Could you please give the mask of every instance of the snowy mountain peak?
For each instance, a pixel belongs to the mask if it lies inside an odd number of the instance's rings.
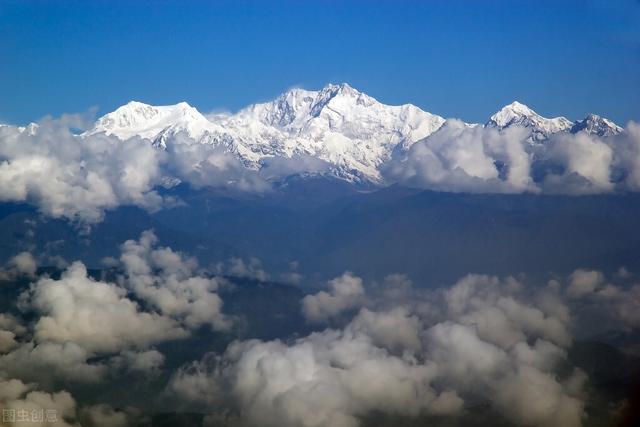
[[[220,146],[237,157],[246,167],[259,170],[269,157],[307,156],[319,159],[331,165],[330,173],[349,180],[377,181],[381,179],[379,167],[396,152],[408,149],[413,143],[428,136],[441,127],[445,120],[410,104],[395,106],[386,105],[344,83],[327,85],[317,92],[293,87],[272,101],[252,105],[234,114],[204,116],[185,102],[169,106],[152,106],[138,102],[131,102],[100,118],[87,134],[104,133],[127,139],[135,136],[151,140],[155,146],[164,148],[180,134],[189,136],[194,143]]]
[[[266,125],[270,126],[285,127],[291,124],[298,118],[307,115],[312,103],[317,96],[317,92],[297,88],[293,88],[282,94],[272,101],[264,103],[254,104],[240,111],[237,116],[246,119],[250,119],[257,120]]]
[[[612,121],[595,114],[589,114],[584,119],[575,122],[571,129],[571,133],[576,133],[582,131],[592,135],[603,136],[607,136],[616,135],[624,131],[623,129]]]
[[[573,123],[565,117],[547,118],[543,117],[527,106],[516,101],[504,107],[490,118],[485,126],[503,129],[513,126],[520,126],[532,129],[530,140],[533,142],[547,139],[550,135],[558,132],[567,131],[572,127]]]
[[[515,101],[503,107],[499,112],[491,116],[491,120],[499,126],[507,126],[512,121],[521,117],[538,116],[538,114],[527,106],[517,101]]]
[[[322,110],[330,104],[340,109],[351,108],[355,106],[361,106],[368,107],[379,103],[373,98],[353,88],[345,83],[339,85],[331,84],[324,87],[319,93],[309,113],[315,117],[319,116]]]
[[[165,148],[171,144],[179,142],[209,145],[219,147],[235,156],[249,169],[259,170],[274,157],[290,158],[299,156],[317,159],[328,165],[327,173],[352,181],[363,180],[373,182],[381,181],[381,166],[394,156],[401,155],[416,142],[428,137],[442,127],[445,121],[442,117],[426,112],[412,104],[386,105],[347,84],[327,84],[318,91],[292,88],[271,101],[252,105],[233,114],[204,115],[184,101],[174,105],[154,106],[135,101],[126,104],[100,118],[87,134],[106,133],[124,140],[133,137],[148,139],[157,147]],[[533,144],[546,141],[554,133],[583,131],[601,136],[615,135],[623,130],[614,123],[596,115],[589,115],[583,120],[573,123],[564,117],[544,118],[528,106],[516,101],[504,107],[490,118],[485,126],[501,130],[515,125],[530,129],[529,142]]]
[[[490,122],[500,127],[506,127],[525,118],[543,118],[529,107],[517,101],[515,101],[507,105],[490,117]]]
[[[319,99],[325,99],[329,100],[338,97],[346,97],[350,98],[355,99],[366,97],[368,99],[374,99],[363,93],[357,90],[346,83],[338,84],[333,84],[329,83],[324,88],[319,91]]]
[[[196,109],[184,101],[174,105],[158,106],[153,106],[137,101],[131,101],[98,119],[94,127],[88,134],[103,133],[116,136],[121,139],[126,139],[136,136],[144,138],[153,139],[169,127],[182,130],[194,136],[201,135],[209,121]]]

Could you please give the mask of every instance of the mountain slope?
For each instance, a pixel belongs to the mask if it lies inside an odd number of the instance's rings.
[[[234,114],[214,114],[205,116],[185,102],[167,106],[153,106],[133,101],[100,118],[85,135],[104,133],[124,140],[135,137],[151,140],[155,146],[165,149],[169,144],[180,142],[205,144],[221,148],[237,157],[248,169],[259,170],[272,158],[310,157],[327,163],[331,175],[350,181],[382,182],[380,170],[382,165],[396,155],[404,153],[416,142],[427,138],[443,126],[445,119],[410,104],[395,106],[386,105],[346,84],[330,84],[317,91],[294,88],[284,93],[272,101],[249,106]],[[501,130],[514,126],[530,128],[529,142],[535,145],[543,142],[558,132],[586,132],[600,136],[615,135],[623,130],[614,123],[595,115],[589,115],[583,120],[572,122],[564,117],[545,118],[520,102],[512,102],[492,116],[484,126]]]
[[[86,133],[90,135],[103,132],[108,135],[113,135],[123,140],[136,136],[148,139],[155,140],[170,129],[173,133],[184,132],[191,138],[198,139],[211,128],[211,122],[195,109],[185,102],[166,106],[152,106],[136,101],[132,101],[98,119],[93,129]]]
[[[441,117],[425,112],[413,105],[387,106],[345,84],[327,86],[319,91],[292,89],[271,102],[252,105],[232,115],[213,115],[206,118],[194,108],[185,103],[168,106],[155,107],[137,102],[131,102],[100,118],[87,134],[104,133],[127,139],[136,136],[152,140],[158,147],[163,147],[181,133],[201,144],[220,145],[237,156],[248,168],[259,169],[265,159],[276,156],[291,158],[297,155],[306,155],[331,163],[335,175],[350,180],[380,181],[378,167],[389,159],[396,148],[406,148],[437,130],[446,121]]]
[[[501,130],[513,126],[520,126],[532,129],[530,140],[536,142],[544,140],[553,134],[558,132],[567,131],[571,128],[572,122],[564,117],[558,117],[550,119],[543,117],[525,105],[516,101],[504,107],[492,116],[485,126],[488,127],[493,127]]]
[[[572,122],[568,119],[564,117],[547,118],[543,117],[527,106],[519,102],[515,101],[494,114],[484,126],[501,130],[514,126],[518,126],[529,128],[531,132],[529,139],[531,143],[543,142],[554,134],[562,132],[578,133],[582,131],[592,135],[601,136],[611,136],[621,133],[623,129],[611,121],[594,114],[590,114],[583,119]]]
[[[615,135],[624,132],[622,128],[611,121],[607,119],[594,114],[589,114],[585,119],[576,121],[569,131],[572,133],[576,133],[582,131],[584,131],[592,135],[596,135],[602,137]]]

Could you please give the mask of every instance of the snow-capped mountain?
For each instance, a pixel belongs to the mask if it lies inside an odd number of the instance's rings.
[[[103,132],[109,135],[114,135],[123,140],[136,136],[148,139],[155,140],[169,130],[175,133],[184,132],[191,138],[198,139],[211,127],[211,122],[201,114],[195,108],[184,102],[168,106],[152,106],[140,102],[132,101],[98,119],[94,127],[88,134],[93,134]]]
[[[571,133],[576,133],[581,131],[585,131],[589,134],[596,135],[602,137],[615,135],[624,132],[622,128],[611,121],[607,119],[594,114],[589,114],[586,118],[575,122],[571,129]]]
[[[150,140],[154,146],[165,149],[171,144],[181,142],[205,144],[222,148],[236,156],[247,168],[259,170],[269,158],[307,156],[327,162],[333,175],[352,181],[381,182],[381,165],[396,155],[404,153],[416,142],[427,138],[443,126],[445,119],[410,104],[395,106],[386,105],[346,84],[337,85],[331,84],[318,91],[291,89],[272,101],[251,105],[234,114],[213,114],[206,116],[185,102],[167,106],[153,106],[133,101],[100,118],[85,135],[103,133],[123,139],[138,137]],[[614,135],[623,131],[615,123],[593,114],[575,123],[564,117],[548,118],[543,117],[522,103],[513,102],[494,114],[484,126],[501,130],[515,125],[531,129],[529,140],[534,151],[552,135],[559,132],[585,132],[600,136]]]
[[[543,117],[527,106],[521,103],[516,101],[504,107],[492,116],[485,126],[496,128],[501,130],[513,126],[522,126],[531,130],[529,141],[533,143],[543,142],[555,133],[564,132],[576,133],[582,131],[592,135],[603,136],[608,136],[615,135],[623,131],[623,129],[611,121],[594,114],[589,114],[585,119],[572,122],[568,119],[564,117],[547,118]]]
[[[297,155],[307,155],[331,163],[337,176],[351,180],[380,181],[379,166],[390,158],[395,149],[407,149],[415,142],[426,137],[438,129],[446,121],[442,117],[428,113],[411,104],[396,106],[385,105],[346,84],[328,85],[319,91],[292,89],[270,102],[252,105],[232,115],[212,115],[207,118],[186,103],[156,107],[136,102],[131,102],[100,118],[87,134],[102,132],[126,139],[136,136],[152,140],[156,146],[164,147],[180,132],[200,143],[221,146],[238,156],[247,167],[258,169],[264,159],[275,156],[290,157]]]
[[[31,136],[35,135],[38,131],[39,125],[36,123],[32,122],[25,126],[15,126],[7,124],[4,124],[0,123],[0,129],[4,128],[8,129],[12,129],[12,128],[16,129],[21,133],[25,133]]]
[[[572,127],[573,123],[565,117],[558,117],[550,119],[543,117],[525,105],[516,101],[504,107],[499,111],[490,117],[490,120],[484,125],[487,127],[492,127],[500,129],[504,129],[513,126],[520,126],[532,129],[530,140],[533,142],[543,141],[553,134],[559,132],[567,131]]]

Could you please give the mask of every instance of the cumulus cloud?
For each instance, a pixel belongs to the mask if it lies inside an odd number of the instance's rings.
[[[531,293],[516,280],[476,275],[466,276],[449,289],[427,292],[414,290],[403,276],[394,276],[387,282],[393,289],[384,289],[376,295],[366,295],[360,278],[346,274],[330,283],[330,293],[312,295],[302,310],[323,314],[316,320],[326,320],[345,307],[336,299],[344,282],[347,295],[358,295],[357,302],[348,299],[350,308],[360,310],[342,327],[316,332],[292,342],[251,340],[235,342],[220,356],[213,355],[184,367],[173,376],[166,390],[183,399],[211,407],[232,407],[247,425],[358,426],[361,418],[373,411],[405,416],[458,414],[466,402],[485,401],[506,418],[516,423],[540,426],[580,426],[584,415],[583,387],[585,376],[579,369],[560,377],[557,366],[566,361],[566,350],[571,342],[568,317],[559,293],[544,289]],[[394,306],[388,309],[385,295],[394,298]]]
[[[9,314],[0,313],[0,355],[9,352],[19,345],[16,340],[16,337],[24,334],[27,330],[15,317]]]
[[[178,135],[166,151],[154,148],[150,142],[136,137],[124,141],[104,134],[90,134],[76,135],[69,129],[90,127],[86,116],[66,115],[57,119],[45,118],[27,130],[13,126],[0,126],[0,202],[27,202],[36,206],[43,214],[56,218],[66,218],[86,225],[101,221],[106,211],[122,205],[134,205],[154,212],[165,204],[173,204],[174,200],[161,197],[155,189],[160,186],[172,185],[184,181],[196,187],[208,186],[232,188],[244,191],[262,192],[271,190],[271,185],[254,170],[249,169],[224,148],[192,143],[183,135]],[[285,166],[275,162],[270,169],[284,171]]]
[[[366,335],[349,330],[341,331],[328,330],[322,333],[314,334],[289,346],[279,341],[267,342],[252,341],[235,343],[225,353],[221,363],[227,368],[210,371],[203,367],[190,372],[182,371],[172,380],[171,388],[177,392],[189,383],[208,386],[201,390],[214,402],[217,396],[211,392],[217,389],[230,390],[247,422],[253,425],[353,426],[358,424],[357,415],[363,415],[373,410],[394,413],[418,414],[430,410],[440,413],[455,412],[460,409],[461,400],[452,392],[438,394],[430,385],[436,373],[435,366],[421,364],[411,357],[402,358],[388,354],[384,349],[376,347]]]
[[[216,292],[222,279],[199,274],[197,259],[188,257],[167,247],[156,248],[157,238],[151,230],[142,233],[139,240],[128,240],[122,246],[120,260],[124,273],[120,279],[122,286],[129,289],[139,298],[150,304],[164,315],[177,319],[192,329],[205,324],[216,330],[225,330],[231,326],[230,321],[222,314],[222,301]]]
[[[218,271],[222,274],[226,274],[237,277],[255,279],[255,280],[264,281],[268,280],[269,276],[267,272],[264,269],[260,260],[254,257],[250,258],[246,261],[241,258],[233,257],[227,261],[226,265],[222,264],[218,265]]]
[[[108,371],[107,365],[98,362],[94,363],[88,362],[92,354],[82,347],[72,342],[67,342],[62,344],[47,342],[37,344],[32,341],[22,343],[12,351],[0,357],[0,369],[15,377],[44,384],[59,380],[86,383],[95,383],[104,378]]]
[[[184,134],[178,134],[166,148],[167,160],[165,164],[165,169],[169,175],[189,183],[196,188],[208,186],[234,188],[242,191],[261,192],[271,191],[271,185],[259,175],[258,171],[245,166],[232,152],[226,150],[231,147],[224,144],[217,146],[205,144],[196,144]]]
[[[575,134],[557,134],[552,137],[545,155],[548,162],[559,165],[562,169],[562,174],[548,174],[542,182],[542,186],[550,191],[564,193],[601,193],[613,190],[614,184],[611,180],[611,171],[615,145],[610,145],[614,138],[604,140],[582,132]]]
[[[640,329],[640,285],[634,278],[632,274],[627,271],[622,275],[618,274],[608,279],[603,272],[595,270],[576,269],[567,279],[568,284],[566,290],[567,295],[579,303],[584,304],[582,308],[586,315],[597,315],[600,319],[601,327],[616,329],[628,329],[635,330]],[[612,283],[616,279],[622,283]]]
[[[96,281],[89,277],[85,266],[79,262],[75,262],[64,272],[59,280],[43,278],[32,285],[28,296],[30,307],[36,310],[41,316],[34,326],[35,341],[60,343],[73,342],[91,352],[115,352],[125,348],[134,347],[143,348],[154,342],[182,337],[187,333],[169,318],[153,313],[141,312],[137,304],[126,297],[126,291],[114,284]]]
[[[139,372],[137,373],[151,374],[158,373],[165,361],[165,356],[157,350],[137,351],[125,350],[112,359],[112,365],[117,368],[120,368],[132,373]]]
[[[382,170],[388,182],[399,182],[406,185],[441,191],[491,193],[536,193],[589,194],[616,191],[637,191],[640,187],[640,125],[631,121],[624,132],[618,135],[600,137],[583,132],[554,134],[541,145],[533,145],[527,140],[529,133],[526,128],[510,127],[501,131],[480,126],[470,127],[456,120],[449,120],[437,132],[411,146],[407,152],[391,160]]]
[[[49,392],[39,390],[35,383],[25,383],[17,379],[7,379],[0,374],[0,409],[3,415],[2,426],[27,426],[34,427],[54,425],[64,427],[76,427],[80,426],[93,427],[126,427],[135,425],[143,419],[139,411],[133,408],[126,408],[122,410],[117,410],[106,404],[100,404],[84,407],[78,407],[76,400],[70,393],[64,390]]]
[[[616,142],[614,153],[615,160],[621,169],[627,173],[626,182],[629,188],[633,191],[640,191],[640,124],[632,121],[628,123],[626,130],[628,137],[619,138]]]
[[[86,125],[81,116],[65,116],[58,120],[46,119],[40,122],[33,132],[27,132],[15,127],[7,126],[0,128],[0,201],[24,201],[35,204],[44,214],[57,218],[62,217],[90,223],[100,221],[105,211],[121,204],[133,204],[149,209],[157,209],[163,200],[153,189],[154,182],[160,177],[160,161],[162,154],[149,145],[139,140],[121,141],[100,134],[86,141],[70,132],[69,127],[82,127]]]
[[[407,154],[389,163],[384,171],[389,180],[415,186],[444,191],[469,192],[502,192],[511,193],[537,190],[530,175],[531,156],[525,149],[528,132],[521,128],[510,128],[500,132],[494,129],[479,126],[469,127],[457,120],[449,120],[439,130],[429,137],[412,145]]]
[[[0,202],[30,202],[46,215],[91,224],[101,221],[106,211],[122,205],[134,205],[152,211],[177,201],[169,197],[162,197],[156,189],[185,182],[196,188],[209,186],[263,193],[271,191],[273,182],[293,174],[323,174],[336,166],[308,156],[275,157],[264,160],[257,168],[251,152],[237,153],[239,147],[224,139],[214,144],[196,144],[185,134],[178,132],[164,150],[157,149],[149,141],[134,137],[125,141],[100,133],[76,135],[69,129],[90,127],[86,116],[66,115],[58,119],[46,118],[28,129],[11,126],[0,126]],[[396,183],[441,191],[506,193],[539,192],[578,194],[640,189],[640,125],[631,121],[621,135],[598,137],[581,132],[576,134],[560,133],[552,135],[543,145],[534,146],[528,140],[529,130],[513,126],[501,131],[480,126],[469,126],[457,120],[448,120],[438,131],[411,146],[407,152],[400,152],[380,168],[387,183]],[[239,159],[238,154],[250,159],[246,165]]]
[[[3,419],[7,420],[9,426],[16,426],[25,425],[36,427],[54,424],[58,426],[65,427],[78,426],[74,421],[76,414],[76,403],[73,397],[66,391],[48,393],[36,390],[28,391],[33,387],[16,380],[4,381],[0,380],[0,389],[6,388],[5,396],[0,395],[0,408],[3,412]]]
[[[0,267],[0,281],[7,281],[16,279],[22,277],[31,278],[35,277],[37,266],[36,260],[31,253],[26,251],[18,254],[9,259],[9,260],[4,267]]]
[[[90,276],[84,264],[78,261],[70,264],[57,279],[45,275],[34,279],[29,288],[20,295],[18,306],[32,321],[25,327],[14,315],[0,314],[0,369],[15,377],[44,383],[56,380],[86,382],[98,382],[109,373],[124,374],[139,372],[150,374],[158,372],[164,364],[164,355],[152,347],[158,343],[188,337],[193,329],[206,325],[216,330],[227,330],[232,323],[221,311],[222,301],[216,292],[221,280],[200,269],[195,259],[166,247],[157,247],[157,239],[152,231],[145,231],[138,240],[129,240],[122,245],[120,258],[112,265],[117,278],[114,282],[98,280]],[[24,255],[20,255],[25,271],[33,271],[33,266]]]
[[[404,417],[454,416],[481,402],[514,424],[538,426],[580,426],[585,416],[585,373],[570,367],[567,352],[573,340],[573,323],[580,324],[580,313],[572,315],[572,306],[589,302],[628,327],[639,327],[640,288],[630,272],[613,277],[631,285],[613,285],[602,272],[580,269],[543,287],[528,287],[519,279],[470,274],[445,289],[416,289],[405,275],[391,275],[381,283],[365,287],[362,279],[348,272],[328,282],[326,290],[305,297],[301,302],[302,314],[322,329],[291,341],[236,340],[221,354],[210,353],[201,360],[188,363],[172,373],[165,392],[187,407],[210,413],[207,421],[254,425],[356,426],[372,412]],[[114,283],[91,278],[82,263],[72,263],[57,280],[44,276],[36,279],[21,298],[21,305],[35,320],[23,326],[18,318],[5,314],[0,316],[0,342],[7,345],[0,353],[0,371],[6,391],[0,389],[0,397],[15,406],[29,405],[29,396],[41,396],[49,405],[58,381],[96,383],[112,375],[153,376],[172,367],[165,366],[165,356],[154,348],[154,343],[183,337],[193,328],[204,326],[226,330],[228,321],[214,302],[214,312],[190,305],[215,293],[220,283],[211,283],[192,257],[158,246],[156,236],[150,231],[122,245],[120,257],[111,262],[118,278]],[[68,411],[67,422],[98,426],[127,425],[140,415],[134,410],[116,410],[104,404]],[[37,391],[28,383],[37,381],[47,392]]]
[[[579,269],[571,274],[569,278],[569,285],[567,289],[568,295],[573,298],[579,298],[585,295],[587,295],[595,291],[597,287],[604,283],[604,276],[600,271]]]
[[[411,353],[418,352],[422,347],[420,332],[422,328],[422,322],[416,315],[412,314],[406,306],[400,306],[388,311],[380,312],[375,312],[365,308],[361,309],[359,313],[354,317],[350,324],[350,328],[354,331],[360,332],[370,337],[375,344],[386,349],[395,354],[400,354],[407,349]]]
[[[321,322],[336,316],[346,310],[360,304],[365,292],[364,289],[362,279],[347,271],[343,275],[328,282],[329,292],[321,291],[317,294],[305,296],[302,301],[303,313],[306,319],[311,322]]]
[[[224,394],[216,377],[216,366],[218,359],[215,354],[211,353],[204,356],[203,361],[194,361],[178,369],[173,375],[167,386],[166,391],[169,396],[177,396],[182,400],[189,403],[198,405],[205,410],[221,402],[224,398]]]

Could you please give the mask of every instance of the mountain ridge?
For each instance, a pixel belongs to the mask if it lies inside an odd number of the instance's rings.
[[[136,137],[151,140],[154,146],[164,149],[181,134],[197,143],[223,147],[237,157],[248,168],[258,170],[271,157],[311,156],[332,165],[332,173],[345,180],[379,182],[383,179],[378,168],[397,154],[405,152],[415,143],[429,137],[440,129],[446,121],[443,117],[427,112],[412,104],[387,105],[345,83],[329,84],[320,90],[290,89],[271,101],[249,105],[235,113],[204,115],[184,101],[173,105],[153,106],[136,101],[132,101],[99,118],[85,135],[104,133],[122,139]],[[528,127],[530,134],[528,140],[532,144],[541,144],[554,134],[561,132],[585,132],[599,136],[616,135],[624,130],[609,120],[593,114],[573,122],[564,117],[545,118],[524,104],[516,101],[495,112],[483,126],[500,130],[515,126]],[[468,126],[477,125],[462,122]]]

